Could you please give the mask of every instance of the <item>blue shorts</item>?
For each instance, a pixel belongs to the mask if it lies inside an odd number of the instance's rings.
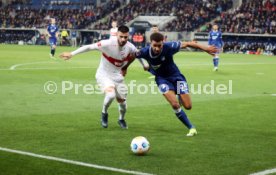
[[[57,41],[57,38],[50,37],[49,40],[50,47],[51,46],[56,45]]]
[[[176,76],[166,77],[166,78],[164,77],[156,76],[155,79],[157,85],[161,93],[164,94],[170,90],[172,90],[177,94],[188,94],[189,92],[189,90],[187,82],[185,76],[181,74],[180,74]]]

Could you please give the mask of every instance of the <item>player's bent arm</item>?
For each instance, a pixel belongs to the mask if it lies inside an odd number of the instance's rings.
[[[149,70],[149,65],[147,65],[145,64],[143,59],[141,58],[136,58],[138,59],[140,63],[143,67],[144,70],[147,71]]]
[[[136,53],[135,51],[135,56],[138,60],[142,66],[145,71],[148,71],[149,70],[149,66],[147,63],[146,65],[143,59],[143,56],[141,55],[141,51],[137,51]]]
[[[51,36],[49,32],[48,31],[47,29],[46,33],[46,37],[50,37]]]

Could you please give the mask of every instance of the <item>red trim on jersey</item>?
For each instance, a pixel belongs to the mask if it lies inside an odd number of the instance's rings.
[[[122,59],[124,60],[120,60],[110,57],[104,53],[101,54],[109,61],[109,62],[117,67],[121,67],[125,61],[129,61],[131,57],[130,58],[130,54],[126,57]]]

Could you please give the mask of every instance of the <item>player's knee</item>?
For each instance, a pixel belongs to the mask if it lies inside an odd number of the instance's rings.
[[[120,104],[125,102],[126,100],[127,99],[117,98],[117,102],[120,103]]]
[[[175,109],[175,110],[180,108],[180,104],[178,102],[175,102],[171,103],[172,108]]]
[[[187,104],[183,105],[186,110],[191,110],[192,108],[192,104]]]
[[[106,97],[108,97],[110,99],[114,100],[116,96],[115,91],[108,91],[105,93]]]

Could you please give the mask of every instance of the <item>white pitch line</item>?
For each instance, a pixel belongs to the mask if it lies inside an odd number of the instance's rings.
[[[62,67],[54,68],[48,67],[42,68],[44,67],[25,68],[14,69],[20,66],[29,65],[37,64],[48,63],[56,63],[54,62],[48,62],[44,61],[46,62],[34,62],[21,64],[17,64],[12,66],[8,69],[2,68],[0,71],[3,70],[49,70],[66,69],[80,69],[97,68],[95,67]],[[275,65],[276,63],[221,63],[220,65],[224,66],[225,65],[259,65]],[[194,63],[190,64],[178,64],[177,66],[181,67],[184,66],[212,66],[212,64],[210,63]],[[141,67],[139,66],[141,65],[137,66],[135,67]]]
[[[15,70],[16,67],[27,65],[41,64],[46,63],[51,63],[53,62],[46,61],[43,61],[39,62],[35,62],[25,63],[12,65],[9,69],[11,70]]]
[[[123,173],[129,174],[142,175],[154,175],[152,174],[141,172],[135,171],[122,169],[111,167],[104,166],[93,164],[77,161],[71,160],[55,157],[43,155],[33,153],[22,151],[16,150],[0,147],[0,151],[8,152],[13,153],[29,156],[43,159],[56,161],[65,163],[70,164],[87,167],[98,169],[106,170],[111,171]]]
[[[266,175],[274,173],[276,173],[276,168],[272,169],[270,169],[259,172],[253,173],[249,175]]]

